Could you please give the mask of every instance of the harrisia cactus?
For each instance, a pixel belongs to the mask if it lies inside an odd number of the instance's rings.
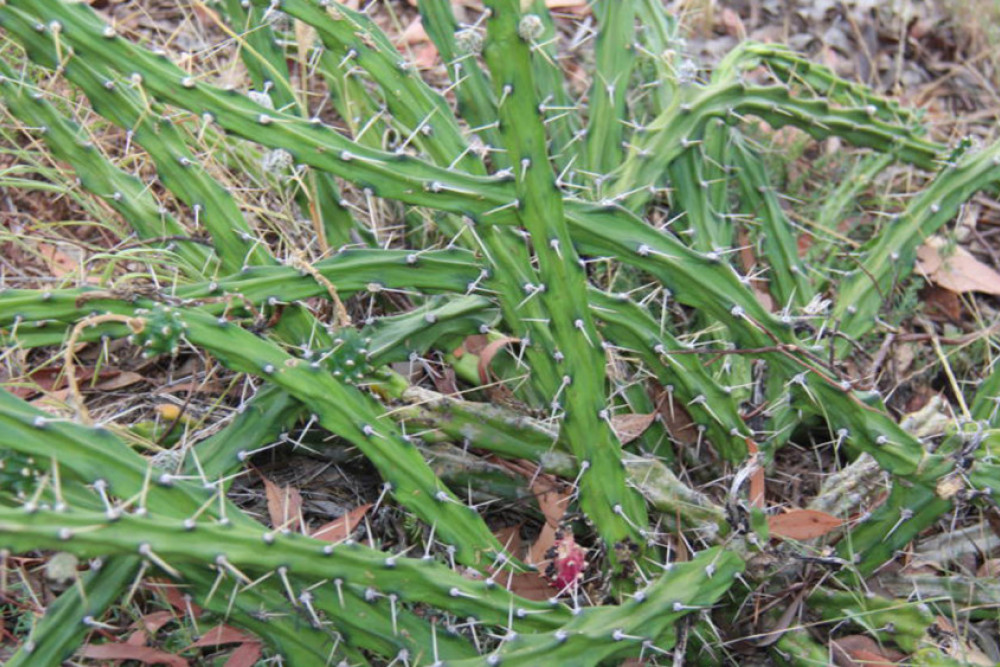
[[[826,622],[892,619],[893,601],[845,594],[957,506],[1000,493],[996,424],[1000,373],[991,373],[968,402],[966,419],[935,444],[902,428],[876,394],[860,392],[845,370],[852,338],[872,333],[896,285],[910,277],[919,243],[943,228],[974,193],[997,185],[1000,145],[951,151],[928,140],[919,115],[780,47],[746,42],[701,80],[699,65],[685,60],[676,22],[656,0],[595,1],[594,69],[576,90],[561,68],[560,24],[543,1],[488,0],[462,24],[446,0],[419,0],[420,17],[451,84],[440,91],[424,80],[368,13],[328,0],[220,0],[198,7],[236,46],[249,79],[236,89],[217,86],[213,72],[149,49],[81,3],[52,0],[0,0],[0,96],[8,119],[79,177],[79,187],[108,206],[106,226],[127,248],[82,259],[99,283],[18,284],[0,289],[0,339],[19,389],[31,388],[31,364],[47,350],[68,367],[70,402],[47,411],[0,391],[0,555],[61,551],[102,561],[48,607],[10,661],[15,665],[54,663],[69,658],[103,613],[147,575],[166,576],[208,612],[258,636],[287,664],[601,664],[608,660],[711,651],[718,626],[744,628],[753,590],[782,596],[757,565],[793,549],[767,550],[764,499],[749,495],[786,443],[834,439],[848,457],[867,453],[890,482],[883,501],[873,507],[838,496],[822,506],[854,509],[821,559],[784,562],[842,569],[800,600]],[[226,497],[235,479],[265,451],[306,439],[339,462],[360,454],[382,478],[378,506],[394,503],[408,527],[405,547],[347,534],[336,544],[261,523]],[[144,458],[119,435],[128,427],[96,408],[80,375],[87,345],[111,341],[165,363],[181,357],[246,382],[235,415],[207,437],[185,431],[170,453]],[[817,212],[815,249],[802,254],[799,228],[747,127],[754,119],[871,149]],[[861,247],[843,279],[835,270],[837,227],[870,181],[894,161],[933,172],[924,191],[899,202],[895,219]],[[587,565],[537,600],[520,597],[528,558],[495,537],[492,508],[467,506],[473,496],[507,501],[551,542]],[[920,644],[931,612],[911,606],[897,634],[872,632],[927,661],[948,659],[941,650]],[[816,635],[791,629],[758,648],[806,664],[827,651]],[[128,138],[124,152],[83,126],[77,109],[52,91],[68,86]],[[229,183],[272,184],[288,209],[281,224]],[[747,71],[769,71],[769,83],[749,83]],[[268,175],[223,174],[253,165]],[[403,372],[421,367],[439,386]],[[559,570],[551,552],[535,568]],[[553,518],[551,494],[559,494],[561,522]],[[487,451],[489,466],[462,465]]]

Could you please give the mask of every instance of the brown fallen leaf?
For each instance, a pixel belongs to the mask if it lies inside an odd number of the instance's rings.
[[[525,461],[501,459],[497,458],[495,463],[531,480],[531,491],[535,496],[545,520],[538,537],[526,550],[523,546],[520,535],[520,525],[510,526],[493,533],[513,556],[537,567],[536,571],[511,574],[502,572],[494,573],[497,581],[507,585],[508,589],[523,597],[538,601],[548,600],[559,592],[554,583],[543,574],[554,552],[558,558],[559,529],[572,494],[562,490],[558,478],[539,471],[537,464]],[[585,564],[582,549],[579,559],[581,569]],[[568,555],[575,557],[577,553],[573,552]]]
[[[430,42],[416,44],[412,47],[413,57],[413,64],[419,69],[423,70],[433,68],[438,59],[438,52],[436,47]]]
[[[207,631],[196,641],[184,650],[201,647],[215,647],[228,644],[240,644],[227,659],[226,667],[252,667],[262,655],[262,643],[256,636],[248,634],[230,626],[222,624]]]
[[[357,507],[353,509],[334,520],[322,525],[313,532],[311,536],[315,538],[335,543],[348,539],[374,504],[368,503]]]
[[[189,667],[187,659],[147,646],[138,646],[126,644],[89,644],[80,648],[77,653],[80,656],[96,660],[133,660],[149,665],[168,665],[168,667]]]
[[[63,366],[51,366],[36,370],[26,379],[31,383],[7,388],[13,393],[26,400],[36,396],[40,391],[50,393],[63,389],[67,384],[66,374]],[[146,380],[143,376],[137,373],[104,368],[96,376],[97,383],[94,388],[104,390],[111,390],[120,388]],[[90,368],[79,368],[76,372],[76,377],[81,389],[87,390],[95,380],[95,370]]]
[[[27,400],[38,395],[38,391],[36,387],[28,385],[16,384],[8,384],[2,388],[6,392],[23,400]],[[7,381],[8,383],[13,381]]]
[[[765,472],[763,467],[759,467],[750,475],[749,500],[751,506],[761,509],[765,508],[766,504],[766,481]],[[751,438],[746,438],[749,455],[755,457],[759,455],[759,449],[755,441]]]
[[[228,644],[239,643],[257,642],[259,641],[254,635],[248,634],[230,626],[222,624],[212,628],[207,631],[187,648],[204,647],[210,647]]]
[[[416,17],[411,22],[404,30],[398,39],[400,43],[411,45],[429,41],[429,38],[423,25],[420,17]]]
[[[522,597],[537,601],[545,601],[552,597],[553,591],[548,581],[537,571],[518,573],[511,573],[491,570],[490,572],[496,580],[504,585],[512,592]],[[495,531],[494,535],[510,554],[518,558],[524,558],[524,547],[520,536],[521,524],[517,524]]]
[[[459,396],[460,392],[457,382],[457,375],[454,369],[451,365],[444,365],[440,368],[436,368],[433,372],[428,373],[432,382],[438,392],[447,396]]]
[[[135,646],[142,646],[146,644],[151,636],[155,635],[163,626],[177,618],[177,614],[172,610],[166,610],[149,613],[143,616],[131,626],[134,630],[128,637],[124,643]]]
[[[201,617],[203,610],[196,604],[185,597],[184,588],[180,588],[171,581],[152,579],[143,584],[144,587],[162,595],[167,602],[182,615],[191,615],[196,619]]]
[[[727,34],[740,40],[745,40],[747,35],[747,30],[741,18],[737,12],[730,8],[724,8],[721,15],[721,22],[724,29]]]
[[[494,357],[502,349],[510,343],[520,342],[519,338],[503,337],[487,344],[481,351],[477,368],[481,384],[488,384],[492,381],[491,377],[490,366]]]
[[[803,509],[794,509],[779,515],[768,517],[768,525],[771,536],[777,538],[799,540],[808,540],[823,536],[842,525],[842,520],[820,511]]]
[[[71,273],[75,273],[79,270],[80,266],[79,262],[65,252],[61,250],[55,245],[44,243],[38,243],[36,246],[37,250],[48,267],[54,277],[62,277]]]
[[[941,287],[932,285],[920,291],[919,296],[928,315],[933,318],[944,319],[957,323],[961,322],[962,304],[960,296],[954,292]]]
[[[504,582],[509,590],[519,596],[536,601],[545,601],[553,597],[555,592],[549,581],[542,576],[539,571],[516,573],[510,576],[509,584],[506,580]],[[507,575],[499,575],[498,578],[502,578]]]
[[[994,295],[1000,295],[1000,274],[990,267],[977,259],[963,247],[957,246],[952,254],[943,257],[943,250],[947,243],[942,237],[930,237],[917,251],[917,268],[931,283],[957,293],[979,292]]]
[[[840,667],[886,667],[895,665],[898,661],[903,660],[906,656],[898,651],[882,647],[874,640],[869,637],[861,635],[850,635],[832,641],[831,646],[834,662]]]
[[[105,391],[112,391],[120,389],[142,382],[148,382],[147,378],[138,373],[130,371],[124,371],[122,372],[116,372],[114,376],[95,385],[93,389]]]
[[[453,353],[456,358],[461,358],[467,353],[477,355],[481,353],[489,343],[488,336],[484,334],[468,335],[459,347],[455,349]]]
[[[541,565],[547,561],[547,553],[556,545],[558,529],[565,514],[571,495],[568,491],[560,491],[558,485],[552,477],[547,475],[539,475],[530,486],[537,500],[541,511],[546,520],[536,540],[529,549],[528,562],[537,566]]]
[[[517,524],[497,530],[493,533],[501,545],[511,554],[519,558],[522,556],[522,550],[523,546],[520,531],[523,524]]]
[[[546,5],[549,9],[562,10],[567,10],[578,16],[585,16],[591,12],[590,2],[586,0],[546,0]]]
[[[298,530],[302,525],[302,498],[300,492],[292,487],[282,487],[263,477],[268,511],[272,526],[276,530],[294,529]]]
[[[623,446],[635,440],[639,437],[648,429],[655,419],[657,414],[656,412],[648,414],[641,414],[631,413],[615,415],[611,417],[611,425],[615,433]]]
[[[781,638],[789,629],[795,619],[799,618],[803,606],[803,602],[808,592],[808,588],[804,588],[790,600],[783,601],[784,610],[776,622],[770,626],[767,632],[762,634],[758,639],[752,642],[754,646],[761,648],[768,647],[778,642]]]
[[[976,576],[982,578],[991,578],[995,579],[1000,578],[1000,559],[996,558],[992,558],[984,561],[977,571]]]
[[[545,553],[556,544],[556,532],[565,514],[571,494],[567,491],[561,490],[561,485],[557,477],[541,472],[537,464],[522,460],[511,460],[492,457],[492,462],[530,480],[530,488],[535,497],[545,521],[539,536],[528,551],[526,562],[537,564],[545,560]],[[496,532],[497,537],[505,544],[507,539],[517,548],[514,553],[520,553],[520,535],[511,528]]]
[[[261,642],[257,641],[253,641],[244,643],[237,647],[229,657],[223,667],[253,667],[261,657],[263,652]]]
[[[695,423],[681,402],[664,389],[662,388],[654,392],[654,399],[663,424],[671,437],[677,442],[683,445],[696,445],[700,437]]]

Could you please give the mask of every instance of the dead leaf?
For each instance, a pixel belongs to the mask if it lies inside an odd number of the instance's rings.
[[[346,513],[336,519],[321,526],[310,535],[314,538],[336,543],[348,539],[363,519],[366,514],[373,505],[369,503],[357,507]]]
[[[944,239],[936,236],[930,238],[917,250],[917,268],[929,281],[941,287],[957,293],[979,292],[994,295],[1000,295],[1000,274],[990,267],[977,259],[963,247],[957,245],[954,252],[946,257],[942,256],[942,249],[948,244]]]
[[[124,643],[135,646],[142,646],[146,644],[151,636],[156,634],[163,626],[177,618],[176,612],[170,610],[151,612],[143,616],[130,627],[136,628],[128,637]]]
[[[799,617],[803,604],[805,598],[809,591],[804,587],[801,591],[790,600],[785,602],[784,606],[784,610],[775,624],[770,628],[768,632],[760,636],[761,637],[752,643],[759,648],[769,647],[778,642],[781,638],[788,630],[794,620]]]
[[[515,525],[506,527],[496,531],[493,533],[499,543],[503,545],[507,552],[519,558],[521,557],[522,543],[520,532],[522,524]]]
[[[49,366],[38,370],[29,375],[28,380],[36,385],[43,392],[50,393],[66,388],[67,381],[63,366]],[[131,385],[146,379],[137,373],[127,372],[104,368],[96,376],[98,382],[95,388],[109,390]],[[91,368],[77,368],[76,373],[77,381],[83,390],[88,390],[95,379],[95,370]],[[30,398],[38,394],[38,390],[30,386],[20,386],[11,388],[12,393],[26,399]],[[122,385],[115,381],[123,375]]]
[[[140,374],[132,371],[120,372],[116,371],[113,376],[106,380],[104,380],[95,385],[94,389],[105,391],[112,391],[120,389],[142,382],[148,382],[147,378]]]
[[[955,292],[933,285],[921,291],[919,295],[926,311],[930,317],[940,319],[940,318],[957,323],[961,321],[962,307],[961,299]]]
[[[200,618],[203,611],[198,605],[186,598],[183,588],[179,588],[176,584],[166,580],[162,580],[150,579],[143,586],[162,595],[167,602],[181,615],[188,616],[192,616],[196,619]]]
[[[490,570],[490,572],[499,582],[504,584],[510,591],[522,597],[537,601],[545,601],[552,597],[553,591],[550,583],[537,571],[514,573]],[[510,554],[517,558],[524,558],[524,548],[520,534],[522,524],[517,524],[495,531],[494,535]]]
[[[737,12],[730,8],[723,8],[721,15],[721,22],[724,29],[727,34],[740,40],[745,40],[747,35],[747,30],[741,18]]]
[[[438,59],[438,52],[436,46],[428,41],[414,46],[412,50],[413,54],[413,63],[418,69],[425,70],[434,67]]]
[[[219,625],[209,630],[196,641],[189,646],[186,650],[199,647],[216,647],[221,645],[238,643],[239,645],[227,659],[226,667],[252,667],[262,655],[262,644],[256,636],[245,633],[228,625]]]
[[[546,0],[546,5],[549,9],[564,10],[570,11],[578,16],[585,16],[591,13],[590,1],[582,0]]]
[[[399,37],[400,42],[410,45],[427,42],[429,38],[425,30],[420,17],[415,17]]]
[[[243,643],[235,649],[227,660],[224,667],[253,667],[263,654],[261,642],[257,641]]]
[[[460,391],[457,382],[457,374],[452,366],[447,364],[439,368],[434,369],[434,371],[429,373],[432,382],[438,392],[447,396],[458,396]]]
[[[763,509],[766,505],[766,481],[764,467],[759,467],[750,475],[749,501],[752,507]],[[759,450],[755,441],[751,438],[745,438],[750,456],[755,457],[759,455]]]
[[[479,355],[486,347],[490,343],[486,334],[477,334],[475,335],[467,336],[459,347],[453,353],[455,357],[460,359],[466,353],[475,355]]]
[[[258,642],[260,641],[253,635],[248,634],[230,626],[224,624],[213,627],[202,635],[198,640],[191,644],[188,648],[203,647],[211,647],[228,644]]]
[[[487,344],[482,350],[479,357],[478,368],[479,377],[481,384],[489,384],[491,381],[491,373],[489,369],[493,359],[499,351],[510,343],[520,342],[519,338],[503,337]]]
[[[525,554],[520,535],[521,525],[508,526],[494,533],[500,543],[504,545],[509,553],[537,567],[536,571],[511,574],[503,572],[493,573],[498,581],[506,584],[509,590],[523,597],[538,601],[548,600],[556,594],[555,583],[541,574],[554,552],[558,556],[559,529],[572,494],[561,490],[559,480],[554,476],[539,472],[537,464],[516,460],[496,459],[495,463],[531,480],[531,490],[535,496],[545,520],[538,537]],[[578,557],[581,570],[586,564],[584,560],[585,550],[578,548],[580,553],[566,551],[563,555],[567,557]],[[569,569],[574,563],[567,563],[566,576],[570,576]]]
[[[277,530],[282,530],[302,526],[302,500],[300,492],[292,487],[280,487],[266,478],[263,478],[266,493],[267,505],[272,527]]]
[[[3,389],[14,396],[23,400],[27,400],[36,396],[39,392],[35,387],[28,385],[17,385],[7,384]]]
[[[531,490],[535,497],[545,521],[539,536],[528,551],[525,561],[536,565],[545,561],[547,552],[555,545],[557,531],[562,521],[572,494],[563,490],[557,477],[541,472],[537,464],[521,460],[511,460],[492,457],[492,462],[530,480]],[[510,534],[500,530],[497,534],[499,540],[501,535],[505,536],[503,541],[510,539],[513,544],[520,545],[520,534]],[[520,550],[515,550],[515,554],[519,554]]]
[[[557,484],[551,476],[545,475],[539,475],[530,486],[537,500],[541,511],[546,520],[538,537],[529,550],[528,562],[535,565],[539,565],[547,561],[547,554],[556,544],[558,530],[567,508],[571,495],[568,491],[564,492],[559,490]]]
[[[64,252],[54,245],[46,243],[37,243],[36,248],[54,277],[62,277],[68,274],[77,272],[80,267],[79,262],[74,259],[68,254]]]
[[[983,563],[977,570],[976,576],[982,578],[1000,578],[1000,559],[995,558],[985,560]]]
[[[907,656],[897,651],[881,647],[875,640],[863,635],[850,635],[832,641],[831,646],[835,664],[841,667],[881,667],[894,666],[897,661],[902,660]]]
[[[772,537],[797,540],[808,540],[823,536],[842,525],[842,520],[826,513],[815,510],[799,509],[793,509],[783,514],[768,517],[768,527]]]
[[[547,580],[538,572],[530,572],[516,573],[510,576],[510,580],[507,588],[515,594],[528,599],[538,601],[545,601],[555,596],[551,583]],[[504,574],[499,577],[503,578]]]
[[[662,422],[670,435],[675,441],[683,445],[696,445],[698,441],[698,431],[693,420],[680,401],[676,400],[671,393],[661,389],[659,394],[654,396]]]
[[[126,644],[102,644],[98,645],[88,644],[78,649],[78,655],[97,660],[133,660],[150,665],[167,665],[171,667],[189,667],[187,659],[147,646],[137,646]]]
[[[629,413],[611,416],[611,422],[612,428],[623,446],[635,440],[643,434],[650,426],[656,418],[656,413],[644,414]]]
[[[421,19],[417,17],[409,24],[396,41],[399,50],[405,53],[408,47],[413,59],[413,64],[419,69],[428,69],[433,67],[438,59],[438,52],[436,47],[430,40],[423,26]]]

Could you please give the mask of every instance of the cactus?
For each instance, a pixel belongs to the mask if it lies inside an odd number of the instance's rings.
[[[138,556],[127,556],[120,559],[114,559],[105,567],[101,567],[80,578],[76,586],[72,587],[47,608],[45,616],[33,628],[30,636],[5,664],[19,667],[23,665],[36,664],[59,664],[70,655],[81,642],[93,623],[133,580],[139,561]]]
[[[846,567],[806,601],[824,618],[890,618],[897,603],[845,594],[960,503],[1000,493],[995,426],[999,374],[991,373],[972,398],[966,419],[935,446],[901,428],[877,395],[856,390],[841,371],[850,350],[831,330],[857,338],[869,332],[894,285],[909,275],[918,243],[941,228],[975,192],[995,185],[1000,145],[950,150],[927,139],[920,116],[780,47],[746,42],[707,74],[685,55],[673,20],[655,0],[596,1],[595,66],[584,99],[576,99],[560,68],[559,30],[544,1],[486,0],[484,14],[460,25],[445,0],[419,0],[419,11],[452,85],[441,92],[422,79],[370,16],[329,0],[212,1],[248,72],[247,90],[227,90],[120,35],[84,4],[47,0],[0,0],[0,29],[35,61],[72,85],[148,159],[177,211],[94,140],[32,69],[0,63],[0,97],[10,115],[80,177],[80,186],[122,218],[111,227],[121,237],[133,234],[155,253],[151,287],[129,290],[112,262],[99,285],[0,290],[0,341],[16,353],[63,346],[74,400],[77,344],[122,337],[148,357],[201,353],[260,386],[225,427],[196,443],[185,433],[173,467],[157,467],[114,434],[121,426],[87,427],[69,411],[47,413],[0,391],[0,549],[22,552],[53,549],[107,560],[51,606],[11,664],[61,661],[83,640],[89,623],[148,571],[169,575],[206,609],[258,635],[290,665],[397,660],[425,664],[593,664],[667,651],[696,653],[677,638],[676,621],[689,614],[700,643],[717,604],[735,616],[754,602],[738,577],[761,548],[763,512],[747,506],[742,483],[800,431],[827,429],[848,454],[868,453],[892,483],[884,503],[843,527],[834,558]],[[257,450],[294,441],[314,427],[357,449],[383,477],[385,495],[420,523],[419,553],[382,550],[349,539],[334,545],[264,525],[225,499],[230,482]],[[855,256],[860,267],[838,281],[828,238],[806,260],[799,256],[798,233],[745,123],[751,117],[872,149],[819,211],[817,229],[833,231],[867,181],[894,161],[933,172],[929,185]],[[490,465],[448,468],[479,453],[537,463],[540,471],[560,477],[571,495],[560,539],[589,550],[587,578],[541,602],[522,599],[499,584],[523,568],[460,497],[464,487],[524,503],[529,483]],[[197,157],[208,147],[232,158],[232,169],[266,157],[293,177],[270,181],[305,220],[296,236],[276,239],[211,171],[226,165]],[[698,444],[669,447],[670,424],[655,424],[633,440],[616,431],[615,418],[630,412],[667,414],[678,405],[690,416]],[[393,371],[390,363],[422,363],[431,355],[454,368],[465,396],[442,395]],[[464,341],[472,334],[520,344],[515,359],[493,364],[504,398]],[[892,641],[925,662],[948,660],[920,644],[928,614],[911,606]],[[789,631],[770,648],[775,658],[818,658],[825,649],[803,632]],[[325,81],[338,124],[324,124],[301,89],[316,75]],[[289,55],[279,13],[316,32]],[[755,247],[761,281],[733,261],[744,234]],[[383,199],[403,205],[398,227],[383,217]],[[762,66],[773,82],[749,85],[742,74]],[[698,457],[699,470],[681,476],[671,466]],[[726,498],[696,487],[723,478]],[[772,313],[755,294],[762,284],[779,307]],[[658,385],[670,406],[658,405],[646,381]],[[12,370],[32,356],[11,354]]]
[[[565,222],[562,202],[545,149],[546,139],[533,84],[529,42],[523,33],[531,13],[519,16],[514,2],[486,2],[491,11],[484,54],[495,80],[501,136],[515,170],[517,212],[532,240],[539,267],[540,283],[532,288],[550,318],[545,327],[528,326],[535,343],[529,347],[529,359],[539,367],[535,377],[549,400],[566,404],[561,433],[579,459],[594,470],[584,469],[580,477],[581,504],[612,551],[626,541],[645,547],[647,517],[639,495],[626,487],[619,447],[606,416],[602,369],[604,354],[587,302],[585,278]],[[557,391],[563,392],[565,399],[557,399]]]
[[[590,91],[589,114],[584,151],[585,160],[583,169],[599,174],[605,174],[620,163],[623,152],[622,145],[626,129],[620,119],[626,117],[626,97],[635,57],[633,44],[635,15],[635,2],[631,0],[622,0],[618,2],[599,0],[594,5],[594,13],[599,26],[595,47],[596,63]],[[534,14],[526,14],[521,17],[522,23]]]
[[[918,245],[953,217],[961,205],[974,193],[996,183],[1000,175],[1000,145],[994,145],[963,157],[948,165],[935,176],[934,181],[915,198],[881,236],[866,249],[858,262],[864,268],[853,272],[840,287],[833,315],[843,320],[842,331],[855,337],[869,330],[874,323],[874,316],[890,285],[908,276],[914,264]]]
[[[287,64],[283,51],[268,23],[263,20],[263,11],[253,6],[246,6],[237,0],[225,0],[219,7],[225,12],[229,25],[240,30],[239,38],[246,40],[239,52],[252,81],[259,93],[269,97],[274,107],[281,109],[295,109],[303,118],[307,115],[305,105],[298,100],[292,88]],[[302,185],[295,192],[296,200],[302,214],[311,220],[316,231],[319,248],[324,252],[351,243],[351,230],[367,233],[368,229],[361,226],[351,213],[341,202],[341,194],[335,181],[329,174],[311,173],[300,179]]]

